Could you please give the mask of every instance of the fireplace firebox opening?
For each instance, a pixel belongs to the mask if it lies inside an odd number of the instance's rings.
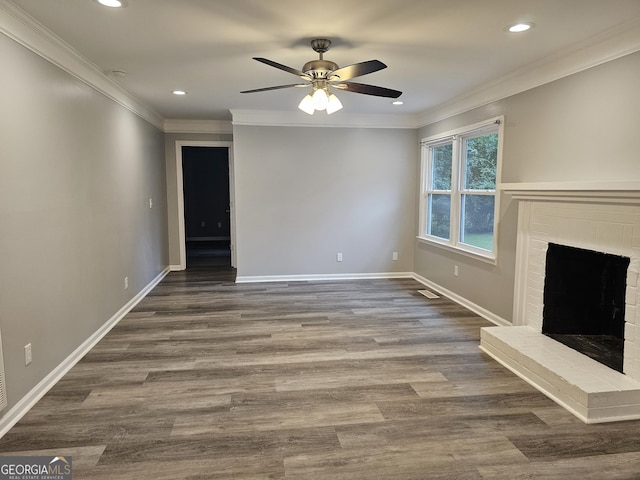
[[[624,326],[626,281],[630,258],[557,244],[549,243],[546,258],[542,333],[619,372],[623,372]]]

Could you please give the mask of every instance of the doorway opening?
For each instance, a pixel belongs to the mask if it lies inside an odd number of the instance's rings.
[[[182,150],[183,156],[183,181],[186,254],[187,267],[220,265],[231,266],[229,171],[228,149],[223,147],[184,146]]]

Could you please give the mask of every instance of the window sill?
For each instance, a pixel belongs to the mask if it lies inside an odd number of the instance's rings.
[[[494,252],[490,252],[486,255],[481,254],[471,250],[468,250],[460,246],[454,246],[429,238],[421,236],[417,236],[418,241],[427,245],[441,248],[448,251],[472,258],[479,261],[493,265],[497,265],[497,260]]]

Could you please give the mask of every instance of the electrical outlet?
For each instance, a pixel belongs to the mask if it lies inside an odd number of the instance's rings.
[[[454,268],[454,276],[459,276],[459,270],[458,265],[455,265]]]
[[[398,252],[393,252],[392,256],[392,260],[395,261],[399,260],[398,259]]]
[[[25,345],[24,349],[25,357],[25,365],[29,365],[32,361],[32,346],[30,342],[29,344]]]
[[[343,261],[343,257],[342,253],[338,253],[337,252],[336,257],[337,262],[341,262]]]
[[[126,291],[129,287],[129,281],[128,276],[125,276],[124,279],[124,288]]]
[[[153,199],[151,198],[149,198],[149,208],[151,209],[153,206]]]

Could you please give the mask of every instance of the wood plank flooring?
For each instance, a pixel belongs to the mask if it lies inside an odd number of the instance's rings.
[[[412,280],[373,280],[307,283],[233,284],[233,272],[218,266],[171,273],[34,407],[0,442],[0,454],[45,454],[73,456],[74,480],[164,479],[297,479],[399,480],[640,479],[640,422],[586,425],[479,351],[479,329],[489,323],[445,298],[429,299],[417,292],[425,287]]]

